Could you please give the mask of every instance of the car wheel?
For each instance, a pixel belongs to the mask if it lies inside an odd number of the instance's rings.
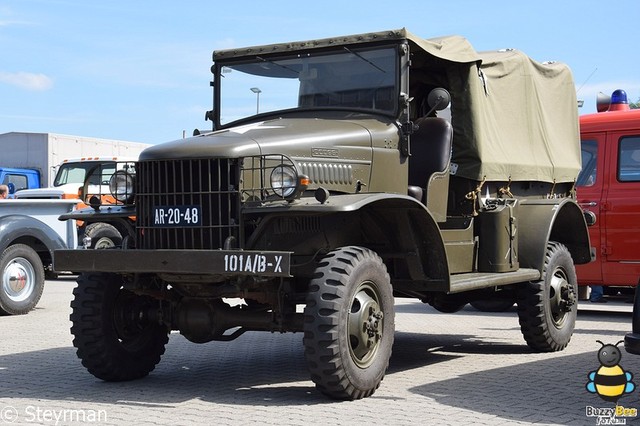
[[[389,276],[382,260],[377,254],[365,248],[350,246],[331,251],[319,264],[310,283],[304,315],[304,336],[305,356],[312,379],[320,391],[333,398],[353,400],[369,396],[379,387],[388,366],[393,343],[394,321],[393,294]]]

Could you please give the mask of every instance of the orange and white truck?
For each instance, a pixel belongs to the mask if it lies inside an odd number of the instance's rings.
[[[47,188],[30,189],[18,191],[14,196],[19,199],[73,199],[78,201],[75,208],[80,209],[87,207],[91,198],[96,195],[102,202],[115,203],[115,199],[110,195],[109,184],[111,176],[118,170],[125,170],[132,166],[138,157],[101,156],[103,157],[89,157],[73,158],[65,160],[57,167],[57,172],[51,186]],[[89,224],[77,220],[79,242],[87,248],[108,248],[120,245],[124,237],[132,232],[132,225],[133,217],[125,217],[108,222],[96,222]]]

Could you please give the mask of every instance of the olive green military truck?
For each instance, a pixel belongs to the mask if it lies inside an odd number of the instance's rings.
[[[212,131],[195,130],[193,138],[155,145],[143,151],[134,170],[121,170],[112,177],[111,189],[119,204],[107,206],[94,198],[92,208],[62,217],[104,222],[103,216],[136,217],[135,229],[118,248],[101,250],[60,250],[55,253],[55,269],[81,272],[72,303],[72,335],[82,364],[96,377],[110,382],[145,377],[160,360],[172,329],[195,343],[234,339],[247,331],[300,332],[310,376],[322,393],[341,400],[368,397],[379,387],[388,365],[394,338],[394,298],[414,298],[448,314],[475,300],[517,300],[520,327],[528,345],[535,351],[561,351],[571,340],[577,312],[577,284],[574,265],[590,261],[589,239],[583,214],[576,202],[574,184],[581,167],[575,87],[569,69],[561,63],[537,63],[514,49],[478,53],[461,36],[424,40],[403,29],[342,37],[217,51],[213,52],[213,109],[205,114],[213,122]]]

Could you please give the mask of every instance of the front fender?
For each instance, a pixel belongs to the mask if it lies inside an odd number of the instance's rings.
[[[17,242],[24,242],[32,246],[35,245],[34,249],[39,250],[39,243],[52,254],[55,249],[75,248],[76,234],[75,223],[71,222],[63,225],[64,230],[55,230],[47,224],[39,220],[29,216],[16,214],[4,216],[0,218],[0,253],[4,251],[7,247]],[[66,236],[66,240],[62,238],[61,233]]]
[[[582,210],[573,199],[550,199],[548,200],[528,200],[520,202],[519,223],[518,229],[519,235],[519,261],[521,267],[538,269],[542,274],[543,270],[546,249],[548,241],[555,241],[564,244],[569,250],[575,265],[591,262],[590,243],[587,227]]]
[[[100,206],[97,210],[91,207],[87,207],[66,213],[59,216],[59,220],[63,221],[73,219],[80,221],[94,222],[98,221],[100,222],[109,221],[106,219],[117,218],[125,218],[135,216],[135,206],[129,205],[125,206],[119,205],[107,205],[105,206]]]
[[[243,209],[243,213],[250,217],[261,217],[260,224],[246,244],[248,249],[264,249],[291,250],[308,255],[337,248],[346,245],[364,245],[377,252],[386,262],[393,278],[407,282],[426,283],[439,289],[448,287],[449,273],[444,243],[435,219],[422,203],[412,197],[396,194],[366,193],[356,194],[333,195],[323,204],[312,198],[305,198],[292,203],[278,202]]]

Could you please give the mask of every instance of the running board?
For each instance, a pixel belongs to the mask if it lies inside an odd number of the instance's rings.
[[[483,272],[458,274],[452,275],[450,279],[450,289],[449,293],[458,293],[473,290],[530,281],[535,281],[539,280],[541,276],[539,271],[535,269],[522,268],[514,272],[494,273],[481,273]]]

